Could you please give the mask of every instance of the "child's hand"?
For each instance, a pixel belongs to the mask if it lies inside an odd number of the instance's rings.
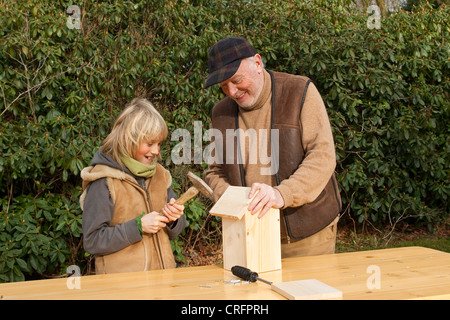
[[[161,215],[160,214],[154,211],[144,215],[141,219],[142,229],[143,232],[148,233],[157,233],[160,229],[164,228],[169,221],[170,220],[166,217]]]
[[[181,205],[175,204],[175,199],[171,197],[170,202],[166,204],[162,210],[163,214],[171,221],[175,221],[181,217],[183,215],[184,205]]]

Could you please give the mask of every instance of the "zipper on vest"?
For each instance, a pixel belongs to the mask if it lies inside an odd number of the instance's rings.
[[[159,254],[161,266],[162,266],[162,269],[165,269],[164,258],[163,260],[162,253],[160,245],[158,233],[156,233],[154,234],[155,238],[155,241],[157,245],[157,249]]]
[[[156,242],[155,249],[157,250],[160,261],[163,270],[164,269],[165,269],[164,261],[162,255],[159,238],[157,233],[155,233],[154,235],[153,233],[154,239],[155,244]],[[145,185],[145,179],[142,186],[138,183],[145,191],[147,198],[147,202],[150,208],[151,211],[152,209],[149,192],[146,186]],[[146,263],[147,265],[147,260]]]

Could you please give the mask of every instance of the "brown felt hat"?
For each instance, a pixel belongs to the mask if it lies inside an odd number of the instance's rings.
[[[205,88],[223,81],[231,77],[235,74],[239,67],[242,59],[256,55],[256,49],[245,39],[241,37],[228,37],[221,40],[209,48],[208,70],[209,74],[205,84]]]

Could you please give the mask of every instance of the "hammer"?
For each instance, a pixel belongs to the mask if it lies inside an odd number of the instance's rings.
[[[212,196],[213,192],[211,188],[200,178],[191,172],[189,171],[187,175],[189,179],[193,185],[174,202],[177,204],[182,205],[192,198],[194,197],[200,192],[209,199]],[[161,212],[160,215],[164,215]]]

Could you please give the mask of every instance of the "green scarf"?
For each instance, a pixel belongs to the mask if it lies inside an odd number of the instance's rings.
[[[128,157],[121,156],[120,158],[121,160],[130,171],[135,175],[140,177],[149,178],[153,176],[156,171],[156,165],[157,161],[155,157],[150,165],[145,165],[138,161],[132,158]]]

